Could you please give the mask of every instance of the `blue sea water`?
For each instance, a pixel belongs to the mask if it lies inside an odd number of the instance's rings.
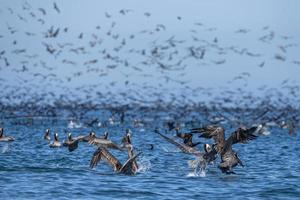
[[[244,169],[238,165],[235,169],[236,174],[230,175],[222,174],[217,167],[219,160],[213,165],[208,167],[204,173],[196,174],[189,168],[188,161],[193,160],[193,156],[180,153],[176,148],[153,133],[154,128],[161,125],[161,119],[153,116],[142,126],[133,126],[133,120],[127,118],[125,124],[108,124],[104,127],[93,128],[99,136],[105,131],[109,131],[111,140],[117,143],[120,142],[126,128],[131,128],[133,143],[136,149],[143,152],[138,159],[140,170],[136,176],[128,176],[115,173],[103,161],[94,169],[89,169],[89,162],[96,147],[81,143],[75,152],[68,152],[66,148],[50,149],[47,142],[43,140],[43,134],[46,127],[59,134],[59,139],[62,140],[66,138],[65,128],[76,136],[88,133],[92,129],[84,126],[78,128],[68,129],[69,120],[65,118],[57,118],[53,124],[53,119],[47,118],[35,118],[32,124],[22,125],[11,122],[19,119],[4,121],[5,134],[14,136],[16,140],[11,143],[0,143],[0,199],[132,199],[207,199],[211,198],[234,199],[300,199],[300,163],[299,154],[300,150],[299,135],[293,137],[288,135],[286,130],[275,128],[270,128],[271,134],[266,136],[261,136],[247,144],[239,144],[234,146],[245,165]],[[124,161],[126,157],[125,152],[111,151],[114,155]],[[154,144],[154,149],[150,151],[150,144]],[[108,120],[104,116],[101,120]],[[172,137],[173,132],[167,135]],[[200,140],[206,143],[210,141]]]

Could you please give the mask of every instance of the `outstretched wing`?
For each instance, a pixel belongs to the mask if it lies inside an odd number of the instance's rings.
[[[122,150],[118,145],[109,140],[105,139],[97,138],[93,138],[95,139],[91,139],[89,142],[89,144],[95,145],[99,147],[110,148],[115,149]]]
[[[176,146],[183,152],[189,154],[199,154],[201,153],[197,150],[184,144],[179,143],[172,139],[162,134],[157,130],[155,130],[155,133],[159,134],[159,135],[167,141]]]
[[[140,151],[139,153],[128,159],[124,164],[120,170],[120,173],[129,174],[135,174],[137,172],[138,168],[134,167],[134,162],[135,162],[137,157],[142,153]]]
[[[94,153],[90,162],[90,166],[91,168],[95,168],[100,161],[102,156],[102,149],[100,148],[98,148]]]
[[[92,168],[96,166],[99,161],[103,158],[107,161],[110,166],[115,170],[113,171],[119,171],[122,166],[121,164],[107,149],[99,147],[94,153],[90,163],[90,167]]]
[[[224,143],[225,139],[224,130],[222,127],[210,125],[208,126],[199,128],[195,128],[191,129],[191,133],[199,133],[202,134],[198,137],[210,138],[213,138],[215,142],[215,143],[220,144]]]
[[[69,151],[71,152],[77,149],[78,147],[79,142],[85,142],[85,140],[86,136],[79,136],[75,138],[71,141],[64,143],[65,146],[67,146]]]
[[[252,127],[248,129],[240,128],[239,128],[231,134],[231,135],[226,141],[222,151],[224,153],[230,149],[232,149],[231,148],[233,144],[242,143],[246,143],[251,140],[255,139],[258,137],[253,133],[256,131],[257,127]]]
[[[256,139],[257,137],[254,133],[257,129],[257,127],[252,127],[248,129],[239,128],[231,134],[231,136],[226,140],[231,140],[232,145],[233,144],[240,143],[246,143],[250,140]]]

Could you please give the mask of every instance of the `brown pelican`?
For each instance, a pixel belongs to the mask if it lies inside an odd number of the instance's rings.
[[[14,138],[10,136],[5,136],[4,133],[4,129],[2,128],[0,128],[0,142],[9,142],[14,141]]]
[[[135,158],[141,154],[139,153],[135,155],[133,150],[133,146],[131,143],[131,138],[130,132],[126,130],[126,135],[123,137],[122,142],[122,148],[123,148],[127,149],[128,157],[127,161],[122,165],[119,160],[112,155],[105,147],[98,147],[98,148],[95,152],[91,160],[90,165],[91,168],[94,168],[101,159],[104,158],[107,162],[113,169],[113,170],[123,174],[132,175],[136,174],[138,170],[138,166]]]
[[[73,150],[77,149],[78,145],[78,142],[74,142],[74,141],[79,140],[83,138],[83,136],[79,136],[74,138],[72,137],[72,133],[68,133],[68,135],[67,139],[63,141],[63,145],[64,147],[68,147],[69,151],[75,151]]]
[[[131,144],[131,136],[130,131],[125,131],[127,132],[124,137],[123,137],[121,146],[127,148],[128,155],[128,159],[129,159],[135,156],[134,154],[132,142]],[[138,166],[136,161],[135,159],[132,163],[132,168],[134,171],[138,171]]]
[[[226,139],[225,140],[225,135],[224,130],[222,127],[214,126],[210,126],[199,128],[192,129],[192,133],[201,133],[200,137],[209,138],[213,138],[214,142],[215,142],[214,147],[215,151],[211,151],[215,154],[219,154],[221,157],[221,162],[218,167],[224,173],[231,174],[229,173],[234,173],[233,168],[239,164],[242,166],[244,166],[242,162],[239,158],[236,152],[232,149],[232,145],[238,143],[247,143],[247,141],[255,139],[257,136],[253,135],[253,134],[257,129],[257,127],[253,127],[248,129],[244,128],[239,128],[231,134],[231,136]]]
[[[50,137],[50,130],[48,129],[46,129],[44,136],[44,140],[46,140],[50,141],[51,140]]]
[[[59,142],[58,138],[58,134],[56,132],[54,135],[54,141],[52,141],[49,145],[50,148],[58,148],[62,146],[63,145]]]
[[[109,133],[106,131],[105,131],[103,136],[101,137],[104,139],[108,139],[108,137]]]
[[[118,159],[114,156],[105,148],[99,147],[94,153],[90,163],[90,167],[93,168],[97,166],[98,162],[102,159],[106,160],[107,163],[112,167],[114,171],[125,174],[129,175],[133,175],[137,173],[137,171],[133,166],[134,161],[135,163],[136,157],[140,155],[140,153],[139,153],[134,156],[130,158],[122,165]]]

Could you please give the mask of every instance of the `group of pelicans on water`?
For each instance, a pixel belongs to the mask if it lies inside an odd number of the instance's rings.
[[[259,133],[262,129],[261,125],[252,127],[250,128],[240,127],[233,132],[229,137],[225,138],[225,131],[222,127],[214,125],[210,125],[203,127],[190,129],[190,132],[186,133],[182,133],[179,128],[175,128],[177,137],[183,139],[183,142],[178,142],[173,138],[168,137],[160,132],[161,131],[157,128],[153,131],[168,142],[176,146],[184,153],[193,155],[197,158],[190,163],[192,168],[196,170],[205,169],[207,165],[212,164],[217,158],[219,154],[221,161],[218,167],[223,173],[230,174],[234,174],[233,168],[239,165],[244,166],[237,153],[232,147],[233,144],[241,143],[245,143],[256,138]],[[53,136],[53,141],[51,141],[50,130],[46,129],[44,136],[44,140],[48,140],[50,148],[55,148],[66,147],[70,152],[75,150],[80,142],[86,142],[97,147],[97,148],[92,157],[90,163],[90,167],[93,168],[102,160],[106,161],[113,169],[116,172],[129,175],[133,175],[137,173],[139,169],[136,158],[143,152],[135,152],[131,138],[131,131],[127,128],[120,145],[115,143],[108,138],[108,132],[104,132],[104,135],[98,137],[93,131],[86,135],[74,137],[69,132],[67,139],[62,142],[59,141],[57,132]],[[199,142],[194,144],[192,139],[194,134],[198,134],[201,138],[213,139],[214,143],[212,145],[208,144],[204,144],[204,151],[196,150],[196,145],[202,144]],[[115,149],[121,151],[127,151],[128,157],[123,165],[113,154],[109,152],[109,149]],[[13,137],[4,135],[4,129],[0,127],[0,142],[5,142],[14,141]],[[153,145],[151,145],[151,149],[153,149]]]

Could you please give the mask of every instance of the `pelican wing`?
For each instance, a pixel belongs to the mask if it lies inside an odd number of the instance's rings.
[[[117,158],[112,155],[107,149],[99,147],[94,153],[90,163],[90,167],[92,168],[96,166],[99,161],[103,158],[107,161],[107,163],[115,170],[113,171],[118,171],[120,170],[122,166],[120,162],[117,159]]]
[[[252,127],[248,129],[244,129],[240,128],[238,129],[234,132],[231,135],[227,140],[231,140],[232,144],[241,143],[246,143],[250,140],[256,139],[257,137],[254,133],[257,129],[257,127]]]
[[[164,135],[157,131],[154,132],[158,134],[167,141],[176,146],[184,153],[191,154],[199,154],[200,152],[195,149],[184,144],[179,143],[172,139]]]
[[[141,153],[141,152],[137,154],[132,157],[131,157],[126,161],[122,167],[119,172],[121,173],[128,174],[134,174],[136,173],[138,169],[137,166],[134,165],[135,161],[136,163],[136,159]]]
[[[90,162],[90,166],[91,168],[95,168],[100,161],[102,157],[102,149],[100,148],[98,148],[94,153]]]
[[[222,150],[222,154],[226,152],[231,149],[233,144],[242,143],[247,143],[248,141],[256,139],[257,137],[254,133],[257,129],[257,127],[252,127],[248,129],[239,128],[231,134],[231,135],[226,141]]]
[[[109,140],[100,138],[95,138],[91,140],[90,139],[89,144],[95,145],[99,147],[109,148],[121,150],[123,149],[121,148],[116,144]]]
[[[199,128],[195,128],[191,129],[191,133],[199,133],[202,134],[198,137],[210,138],[213,138],[215,142],[215,143],[220,144],[224,143],[225,139],[224,129],[222,127],[210,125],[208,126]]]

